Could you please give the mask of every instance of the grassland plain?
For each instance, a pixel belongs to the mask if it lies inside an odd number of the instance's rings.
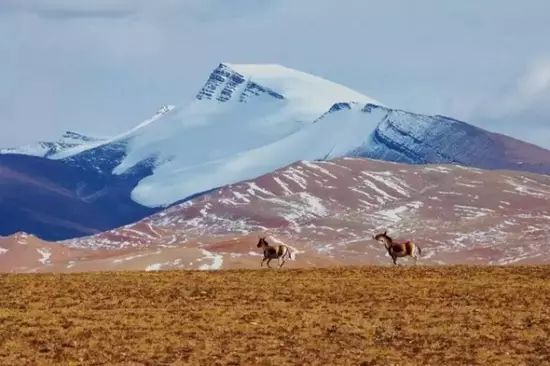
[[[343,365],[399,365],[420,364],[443,365],[550,365],[550,266],[473,267],[469,266],[411,267],[377,267],[373,266],[318,269],[195,271],[91,273],[71,274],[0,274],[0,365],[84,364],[122,364],[149,365],[182,364],[280,365],[284,364]]]

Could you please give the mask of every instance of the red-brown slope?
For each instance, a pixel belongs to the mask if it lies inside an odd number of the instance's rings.
[[[550,234],[550,176],[504,171],[487,171],[456,166],[408,165],[361,159],[346,158],[328,162],[300,162],[254,180],[228,186],[192,200],[172,207],[134,224],[89,237],[63,242],[67,246],[98,249],[103,259],[95,264],[88,262],[76,263],[72,268],[83,270],[96,269],[142,269],[197,268],[207,269],[257,266],[260,258],[255,245],[259,233],[270,234],[274,243],[280,240],[292,246],[298,258],[291,266],[376,263],[389,263],[383,247],[371,238],[374,233],[386,229],[395,236],[416,241],[423,249],[422,263],[480,263],[489,264],[550,262],[549,242]]]

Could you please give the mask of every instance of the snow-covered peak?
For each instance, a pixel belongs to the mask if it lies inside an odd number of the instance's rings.
[[[92,143],[99,143],[107,139],[88,136],[72,131],[66,131],[60,138],[53,142],[46,141],[42,141],[13,148],[8,148],[0,149],[0,154],[17,154],[51,158],[52,156],[80,146]]]
[[[220,158],[226,154],[257,147],[274,141],[298,130],[304,125],[311,124],[336,102],[379,103],[376,100],[343,86],[319,77],[278,65],[241,65],[221,63],[211,73],[193,102],[186,106],[180,107],[169,105],[161,107],[154,116],[126,132],[106,141],[86,144],[52,155],[53,159],[64,159],[109,143],[128,143],[125,160],[115,169],[115,173],[122,173],[141,161],[152,158],[161,161],[172,161],[177,158],[191,162],[207,155],[211,159]]]
[[[323,103],[323,109],[327,109],[333,104],[335,100],[343,102],[350,101],[362,103],[382,104],[378,101],[349,88],[318,76],[313,75],[277,64],[233,64],[225,63],[222,64],[243,76],[249,80],[261,85],[269,88],[289,99],[299,100],[306,100],[310,103],[319,104]]]
[[[53,159],[76,158],[86,150],[116,151],[117,158],[105,157],[102,152],[87,154],[97,159],[115,161],[114,174],[123,174],[144,161],[152,162],[153,174],[139,182],[132,194],[133,200],[147,206],[167,205],[201,191],[261,174],[304,157],[323,158],[328,154],[349,148],[349,144],[333,146],[341,141],[335,138],[343,133],[356,134],[355,124],[348,129],[339,123],[331,123],[332,127],[314,123],[336,103],[346,103],[361,106],[369,103],[380,104],[376,100],[346,87],[319,77],[278,65],[238,65],[221,63],[213,70],[205,84],[190,104],[176,108],[169,106],[163,107],[152,117],[126,132],[106,141],[84,144],[55,155]],[[229,173],[219,169],[219,163],[228,162]],[[270,157],[255,154],[263,151],[275,153]],[[278,148],[262,149],[273,144]],[[359,137],[364,138],[365,134],[362,129]],[[371,132],[375,126],[366,126]],[[207,179],[201,175],[208,171]],[[218,172],[223,174],[213,178]]]
[[[173,176],[175,171],[199,164],[218,160],[272,143],[293,134],[305,126],[310,125],[333,105],[338,102],[377,103],[374,99],[340,85],[313,75],[277,65],[238,65],[222,63],[212,71],[207,81],[192,103],[159,118],[155,118],[140,125],[129,135],[127,155],[114,172],[118,174],[123,173],[140,162],[153,157],[158,163],[153,174],[163,180],[165,175]]]
[[[275,64],[238,64],[222,63],[211,73],[206,83],[197,95],[197,100],[216,100],[222,102],[232,101],[247,102],[254,97],[266,94],[272,98],[291,101],[302,109],[304,113],[321,110],[325,111],[336,102],[351,102],[381,104],[380,102],[349,88],[317,76]]]
[[[229,66],[225,64],[220,64],[217,68],[212,71],[207,81],[196,97],[197,100],[216,100],[220,102],[226,102],[231,100],[235,100],[239,102],[247,102],[251,98],[262,95],[267,95],[277,99],[284,99],[284,96],[272,90],[268,87],[261,86],[233,69]]]
[[[77,132],[71,131],[66,131],[57,142],[74,143],[81,143],[95,141],[100,141],[105,139],[101,138],[84,135]]]

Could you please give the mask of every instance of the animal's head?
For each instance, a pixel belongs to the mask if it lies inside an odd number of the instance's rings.
[[[382,232],[384,233],[376,234],[377,235],[373,236],[373,239],[385,245],[391,244],[392,240],[387,234],[387,231]]]
[[[259,248],[263,247],[268,246],[268,244],[265,238],[266,237],[260,237],[258,243],[257,242],[257,247]]]

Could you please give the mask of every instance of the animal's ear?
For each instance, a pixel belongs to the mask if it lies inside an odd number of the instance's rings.
[[[385,230],[384,233],[385,236],[387,234],[387,230]]]

